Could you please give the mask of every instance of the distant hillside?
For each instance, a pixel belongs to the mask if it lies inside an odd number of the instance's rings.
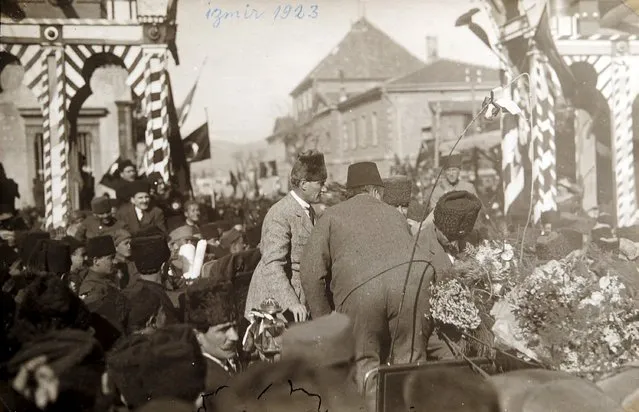
[[[235,157],[237,152],[241,152],[247,154],[252,151],[266,149],[267,145],[266,141],[259,141],[246,143],[242,144],[224,140],[211,139],[211,159],[206,161],[198,162],[191,165],[192,176],[199,176],[204,172],[209,175],[224,177],[228,176],[229,171],[237,169]]]

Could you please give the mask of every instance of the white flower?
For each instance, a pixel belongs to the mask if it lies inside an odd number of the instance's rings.
[[[599,287],[602,289],[606,289],[611,283],[610,278],[609,276],[605,276],[599,279]]]

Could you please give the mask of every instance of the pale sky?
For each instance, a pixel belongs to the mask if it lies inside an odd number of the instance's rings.
[[[273,15],[280,4],[282,8],[288,3],[269,0],[180,0],[178,11],[177,46],[181,64],[177,67],[171,58],[169,67],[176,100],[180,104],[190,89],[205,57],[209,56],[202,72],[191,111],[182,132],[188,133],[204,122],[206,108],[213,138],[244,143],[265,138],[270,134],[276,117],[287,114],[290,106],[290,92],[343,38],[360,15],[358,0],[302,0],[291,3],[294,7],[300,5],[305,15],[311,13],[313,4],[317,6],[317,18],[296,19],[292,12],[287,19],[274,21]],[[365,3],[366,18],[419,58],[425,59],[427,35],[438,36],[440,57],[497,67],[497,61],[489,50],[466,28],[454,28],[456,18],[477,5],[471,0],[370,0]],[[208,8],[232,12],[239,11],[241,19],[224,19],[216,29],[213,19],[206,18]],[[248,6],[249,14],[252,8],[264,13],[260,19],[244,18]],[[488,30],[484,17],[477,15],[475,20]]]

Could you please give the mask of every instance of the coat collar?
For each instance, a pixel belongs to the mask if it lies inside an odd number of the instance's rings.
[[[296,198],[291,190],[288,195],[291,204],[295,212],[295,214],[300,220],[303,227],[310,233],[313,229],[313,225],[310,219],[301,203]],[[310,204],[309,207],[313,207]]]

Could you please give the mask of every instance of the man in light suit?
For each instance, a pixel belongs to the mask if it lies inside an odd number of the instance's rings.
[[[116,214],[117,220],[124,224],[124,228],[132,234],[149,227],[155,226],[166,233],[167,231],[165,218],[164,214],[160,208],[150,205],[150,184],[145,180],[137,180],[139,181],[130,182],[127,190],[130,197],[130,202],[121,206]]]
[[[354,322],[356,382],[361,393],[366,393],[369,405],[374,404],[376,388],[374,380],[365,378],[374,375],[373,370],[392,358],[394,364],[426,361],[426,341],[432,330],[430,323],[424,316],[429,313],[429,290],[434,273],[427,255],[418,248],[408,270],[415,241],[404,218],[394,207],[383,202],[384,185],[374,162],[350,164],[347,179],[349,199],[328,209],[317,223],[307,243],[301,263],[301,281],[311,316],[315,318],[328,314],[333,310],[346,314]],[[390,343],[393,337],[397,337],[391,352]],[[406,278],[408,282],[404,295],[403,288]]]
[[[282,308],[291,312],[297,322],[306,320],[308,313],[300,280],[299,267],[303,250],[315,223],[315,211],[311,205],[318,202],[325,189],[327,174],[323,154],[316,151],[309,151],[300,154],[292,169],[290,180],[292,190],[282,199],[272,206],[266,215],[263,223],[260,249],[262,257],[253,275],[248,292],[245,313],[246,318],[252,309],[258,308],[265,299],[274,298]]]

